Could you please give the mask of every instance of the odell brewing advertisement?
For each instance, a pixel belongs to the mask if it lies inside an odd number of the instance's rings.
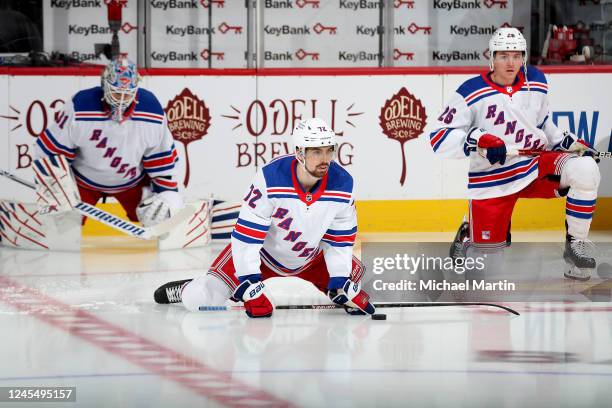
[[[297,120],[315,116],[323,118],[337,135],[338,149],[337,162],[353,175],[357,200],[449,199],[466,197],[467,160],[444,160],[433,154],[429,139],[432,123],[459,84],[468,79],[467,75],[272,76],[233,75],[229,76],[145,76],[142,86],[155,93],[165,110],[179,156],[178,168],[179,180],[185,184],[187,197],[206,197],[212,195],[218,199],[237,200],[242,198],[256,171],[275,158],[292,153],[291,132]],[[38,134],[51,122],[59,119],[58,114],[74,92],[100,83],[97,76],[68,77],[2,75],[0,79],[0,134],[5,135],[0,144],[0,167],[26,179],[31,179],[32,146]],[[551,118],[560,128],[570,130],[601,151],[609,151],[612,126],[607,95],[599,91],[610,86],[610,76],[601,75],[597,82],[583,74],[549,74],[548,78],[550,86]],[[602,160],[599,165],[602,176],[599,195],[612,197],[612,160]],[[19,198],[32,192],[8,179],[1,184],[5,198]]]

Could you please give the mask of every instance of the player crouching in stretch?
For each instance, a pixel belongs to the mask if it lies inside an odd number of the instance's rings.
[[[156,97],[149,91],[139,87],[140,77],[134,63],[122,57],[110,62],[103,71],[100,86],[79,91],[65,105],[62,111],[55,115],[55,121],[39,135],[35,149],[36,158],[56,161],[53,156],[64,156],[70,163],[70,169],[75,178],[79,197],[83,202],[94,205],[104,196],[113,196],[119,201],[131,221],[140,221],[146,228],[160,223],[184,207],[183,199],[178,192],[175,165],[177,154],[164,111]],[[39,183],[39,197],[47,196],[60,197],[65,187],[55,183]],[[48,191],[51,185],[60,191]]]
[[[565,277],[587,281],[597,262],[589,255],[587,238],[595,205],[600,177],[600,172],[593,157],[582,156],[591,149],[574,135],[556,128],[549,113],[548,87],[545,75],[535,67],[526,65],[527,55],[526,41],[517,28],[499,28],[489,42],[491,72],[469,79],[458,88],[439,117],[430,138],[431,145],[435,153],[448,158],[470,158],[468,189],[470,220],[461,226],[451,249],[451,256],[465,256],[468,247],[475,252],[500,250],[509,243],[511,218],[514,206],[519,198],[551,198],[566,196],[566,225],[567,231],[564,257],[570,268]],[[543,151],[529,156],[510,155],[506,153],[524,149]]]
[[[353,179],[349,173],[333,161],[337,147],[334,133],[322,119],[313,118],[296,123],[292,136],[295,148],[295,156],[284,156],[265,165],[256,175],[244,198],[239,217],[232,234],[231,243],[221,252],[205,275],[194,279],[167,283],[154,292],[154,300],[161,304],[182,302],[187,309],[195,312],[202,306],[216,306],[225,304],[226,300],[243,301],[248,317],[270,317],[273,312],[273,306],[267,296],[264,282],[267,278],[282,276],[295,276],[310,282],[317,288],[327,294],[334,303],[343,305],[350,314],[373,314],[375,309],[360,284],[365,268],[352,253],[357,227],[356,213],[353,196]]]

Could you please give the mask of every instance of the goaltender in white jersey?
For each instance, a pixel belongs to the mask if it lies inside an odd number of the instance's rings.
[[[273,307],[265,294],[264,279],[277,276],[295,276],[308,281],[323,292],[327,292],[333,302],[346,306],[349,313],[374,313],[374,308],[368,300],[369,296],[359,288],[364,269],[362,263],[352,255],[353,245],[357,231],[357,222],[353,194],[353,180],[349,173],[333,161],[336,149],[335,134],[322,119],[315,118],[298,122],[293,132],[295,155],[279,158],[266,165],[258,172],[244,197],[240,215],[232,234],[231,242],[216,259],[206,275],[193,280],[170,282],[157,289],[154,296],[157,303],[172,303],[181,301],[189,310],[196,310],[200,307],[223,305],[228,298],[243,301],[249,317],[269,317],[272,313]]]
[[[36,143],[35,156],[40,157],[62,155],[68,160],[77,185],[80,198],[83,202],[94,205],[104,196],[113,196],[119,201],[131,221],[140,221],[146,226],[154,225],[170,217],[171,213],[184,207],[182,198],[179,194],[175,166],[177,154],[163,109],[156,97],[149,91],[139,87],[140,79],[135,64],[123,57],[110,62],[102,74],[101,85],[77,92],[66,104],[53,123],[40,134]]]

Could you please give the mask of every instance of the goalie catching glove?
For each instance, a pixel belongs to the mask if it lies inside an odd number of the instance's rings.
[[[344,306],[347,313],[355,315],[374,314],[375,312],[375,308],[369,301],[369,295],[361,289],[361,282],[354,282],[345,277],[335,277],[330,279],[328,286],[328,297],[335,303]]]
[[[273,306],[265,293],[265,286],[261,279],[261,275],[258,274],[248,275],[249,276],[240,277],[240,284],[233,293],[233,298],[244,303],[245,310],[247,315],[252,318],[269,317],[273,314]]]
[[[181,195],[174,191],[165,191],[148,196],[143,188],[143,198],[141,202],[137,207],[136,212],[138,219],[144,227],[150,227],[158,224],[168,219],[184,207],[184,203]]]
[[[69,211],[80,202],[80,196],[75,182],[70,172],[70,166],[64,156],[50,156],[34,160],[32,167],[35,173],[36,189],[36,201],[42,208],[41,213],[60,212],[64,212]]]

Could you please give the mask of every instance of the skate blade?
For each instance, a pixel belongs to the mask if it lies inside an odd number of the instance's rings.
[[[586,281],[590,280],[591,276],[591,269],[584,269],[578,268],[574,265],[568,261],[567,267],[568,265],[569,270],[564,273],[565,278],[581,281]]]

